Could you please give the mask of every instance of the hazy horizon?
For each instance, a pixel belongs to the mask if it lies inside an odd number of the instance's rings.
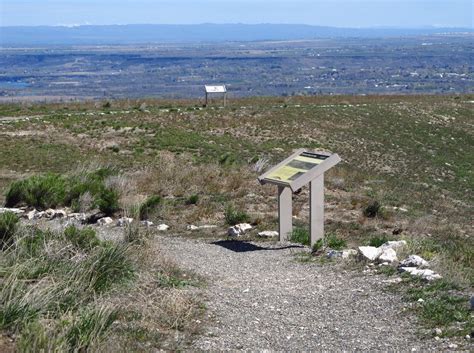
[[[409,28],[442,27],[473,28],[473,5],[471,0],[298,0],[231,0],[227,1],[213,0],[137,0],[132,2],[125,0],[104,0],[97,2],[90,0],[3,0],[0,4],[0,26],[64,26],[68,27],[84,25],[168,24],[173,25],[204,24],[292,24],[346,28]]]
[[[264,25],[301,26],[322,27],[328,27],[344,29],[420,29],[457,28],[474,29],[474,27],[464,26],[438,26],[434,25],[406,26],[369,26],[365,27],[361,26],[353,26],[349,27],[339,26],[326,26],[313,24],[299,23],[258,23],[228,22],[224,23],[208,22],[203,22],[201,23],[175,23],[171,24],[167,23],[130,23],[122,24],[118,23],[114,24],[93,24],[89,23],[83,24],[75,24],[37,25],[10,25],[4,26],[0,24],[0,27],[62,27],[69,28],[91,26],[98,27],[105,26],[140,26],[155,25],[159,26],[163,25],[170,26],[188,26],[211,25],[245,25],[243,26]]]

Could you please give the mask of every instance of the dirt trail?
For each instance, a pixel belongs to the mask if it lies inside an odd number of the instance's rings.
[[[421,351],[447,349],[445,345],[430,338],[422,339],[417,332],[419,328],[414,317],[402,313],[403,303],[397,295],[382,289],[388,285],[386,277],[345,270],[338,265],[330,266],[297,262],[294,254],[303,250],[291,245],[248,243],[191,239],[176,237],[158,237],[160,250],[182,266],[208,278],[209,285],[202,289],[210,320],[202,336],[197,339],[191,348],[203,350],[279,350],[283,351],[320,350],[339,351],[343,350],[384,351]]]

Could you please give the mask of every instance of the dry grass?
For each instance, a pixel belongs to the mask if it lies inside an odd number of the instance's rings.
[[[107,180],[122,191],[120,202],[125,214],[133,215],[138,205],[151,195],[161,196],[163,200],[152,220],[170,225],[174,233],[190,236],[222,236],[226,233],[225,211],[229,203],[248,214],[257,231],[276,229],[277,200],[275,187],[258,185],[257,176],[267,167],[274,164],[298,147],[336,151],[344,161],[326,175],[326,231],[347,241],[349,247],[367,243],[374,237],[405,238],[410,244],[409,251],[428,257],[441,274],[464,286],[473,285],[472,200],[474,191],[472,144],[472,105],[465,102],[474,100],[474,96],[368,96],[251,98],[232,101],[227,109],[195,110],[193,101],[129,100],[113,101],[110,108],[103,108],[103,102],[92,102],[65,104],[10,106],[0,109],[0,116],[40,116],[35,120],[19,120],[0,123],[0,138],[6,142],[0,157],[0,188],[4,188],[7,181],[35,172],[70,172],[79,163],[113,164],[128,180]],[[300,195],[294,195],[294,213],[297,225],[308,226],[308,190],[304,187]],[[383,211],[374,218],[365,217],[363,213],[369,202],[379,201]],[[216,224],[217,229],[195,233],[185,231],[188,224]],[[199,197],[196,204],[187,202],[192,195]],[[40,138],[33,133],[37,130],[45,132]],[[167,326],[156,322],[156,328]],[[146,110],[139,107],[146,102]]]

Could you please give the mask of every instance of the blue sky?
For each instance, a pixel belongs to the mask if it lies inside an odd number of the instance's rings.
[[[165,24],[216,23],[292,23],[344,27],[373,27],[377,26],[398,27],[440,26],[455,27],[473,27],[473,0],[193,0],[48,0],[0,0],[0,26],[25,25],[58,25],[154,23]]]

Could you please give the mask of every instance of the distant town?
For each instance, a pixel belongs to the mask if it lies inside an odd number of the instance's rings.
[[[104,46],[57,46],[29,48],[0,48],[0,102],[28,100],[37,101],[103,99],[152,97],[167,98],[203,98],[205,84],[226,84],[229,97],[268,96],[330,95],[351,94],[423,94],[464,93],[471,92],[474,85],[474,75],[472,55],[474,45],[472,33],[453,35],[435,35],[389,38],[340,38],[307,40],[188,43],[184,44],[147,44]]]

